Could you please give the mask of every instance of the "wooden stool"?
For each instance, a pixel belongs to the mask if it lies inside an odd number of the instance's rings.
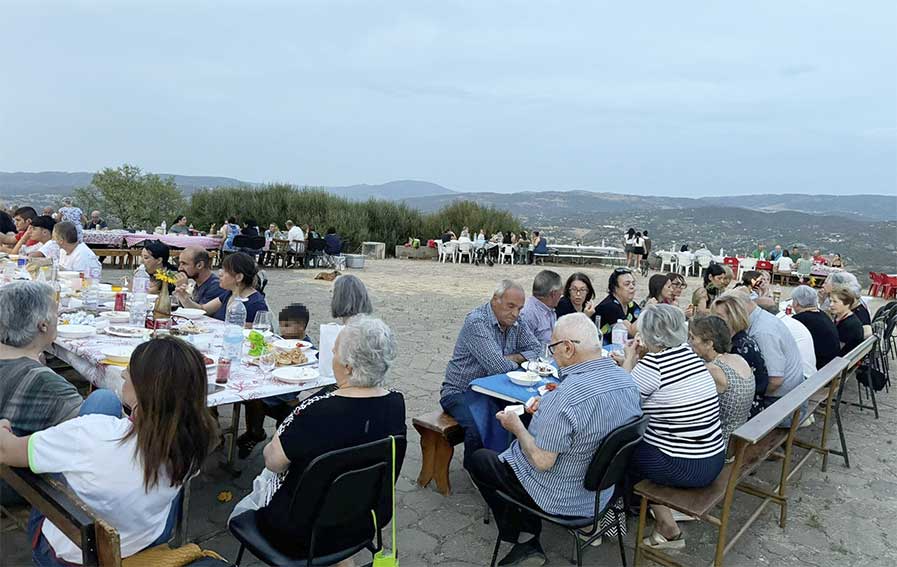
[[[463,442],[464,437],[463,430],[454,418],[440,409],[422,416],[413,418],[412,423],[420,435],[421,439],[422,464],[417,483],[422,487],[426,487],[431,481],[435,480],[438,491],[447,497],[451,492],[449,477],[449,468],[454,451],[454,445]]]

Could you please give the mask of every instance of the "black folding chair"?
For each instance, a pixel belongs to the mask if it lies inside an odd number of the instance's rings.
[[[555,516],[521,503],[499,489],[496,494],[515,507],[565,529],[572,535],[574,542],[574,560],[578,566],[582,567],[582,553],[594,541],[616,528],[622,563],[626,567],[626,558],[623,543],[623,530],[626,522],[625,505],[622,509],[616,505],[625,490],[625,475],[631,456],[645,431],[648,423],[648,416],[644,415],[638,419],[614,430],[606,437],[597,450],[589,466],[583,485],[587,490],[595,492],[595,511],[592,517]],[[600,492],[611,487],[615,487],[614,493],[604,508],[600,507]],[[492,556],[491,566],[495,567],[502,536],[499,532]],[[603,528],[600,527],[602,517],[609,512],[613,513],[614,523]]]
[[[387,438],[359,446],[333,451],[317,457],[306,467],[292,496],[289,516],[283,519],[284,525],[306,526],[309,537],[307,557],[296,557],[282,551],[268,542],[258,528],[256,511],[248,511],[234,518],[228,526],[231,533],[241,544],[235,564],[239,566],[245,549],[269,566],[310,566],[331,565],[350,557],[365,548],[374,553],[382,549],[382,528],[392,520],[392,489],[391,485],[392,440]],[[326,555],[315,554],[319,531],[359,525],[370,526],[376,537],[376,545],[369,537],[365,537],[343,549]],[[406,445],[405,436],[396,436],[396,461],[404,456]],[[372,515],[372,511],[376,511],[376,526]],[[400,468],[397,461],[396,475]]]
[[[250,236],[241,234],[234,237],[233,244],[235,250],[249,254],[258,260],[259,255],[262,253],[266,243],[264,236]]]
[[[320,267],[320,265],[324,258],[325,240],[322,238],[313,239],[309,238],[306,254],[306,266]]]

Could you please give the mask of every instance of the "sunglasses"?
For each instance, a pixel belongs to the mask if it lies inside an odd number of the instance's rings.
[[[559,345],[565,342],[569,342],[574,344],[578,344],[581,342],[578,340],[563,339],[554,343],[547,345],[547,349],[552,356],[554,355],[554,349]]]
[[[630,268],[626,267],[618,267],[614,269],[614,273],[621,274],[625,274],[630,273],[630,274],[634,271]]]

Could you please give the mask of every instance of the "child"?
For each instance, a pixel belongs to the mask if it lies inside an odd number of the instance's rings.
[[[302,304],[292,304],[282,310],[279,315],[279,320],[280,336],[285,339],[294,340],[300,340],[312,342],[306,333],[310,317],[307,307]]]

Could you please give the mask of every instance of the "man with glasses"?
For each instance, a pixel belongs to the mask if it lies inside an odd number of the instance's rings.
[[[609,278],[607,298],[600,302],[596,310],[596,315],[600,317],[601,326],[600,331],[603,336],[605,344],[610,344],[612,337],[612,330],[617,321],[622,320],[626,326],[629,337],[634,337],[637,331],[635,324],[641,310],[638,304],[634,301],[636,289],[635,276],[630,268],[622,267],[614,269]]]
[[[470,459],[468,469],[473,479],[492,511],[503,540],[515,545],[499,564],[512,565],[546,560],[539,539],[541,519],[509,505],[495,493],[500,490],[527,505],[554,515],[589,517],[594,513],[595,494],[582,486],[590,463],[601,443],[609,433],[641,416],[639,392],[632,377],[610,359],[601,357],[601,345],[592,321],[582,312],[563,316],[557,322],[549,346],[564,379],[555,391],[549,392],[534,405],[534,414],[528,430],[516,413],[501,411],[496,416],[502,426],[516,437],[509,448],[500,454],[485,448],[477,450]],[[600,494],[600,505],[605,506],[615,490],[611,486]]]
[[[442,386],[440,403],[445,411],[454,417],[465,431],[465,464],[474,451],[484,446],[469,408],[467,397],[470,383],[473,379],[517,370],[524,361],[537,359],[542,347],[527,324],[518,324],[518,318],[525,302],[525,292],[520,285],[510,280],[503,280],[496,286],[491,301],[469,312],[459,334],[452,357],[447,366]]]
[[[550,270],[543,270],[536,275],[533,282],[532,295],[527,298],[520,315],[520,320],[527,325],[542,345],[548,345],[557,317],[555,309],[562,296],[563,283],[559,274]]]

